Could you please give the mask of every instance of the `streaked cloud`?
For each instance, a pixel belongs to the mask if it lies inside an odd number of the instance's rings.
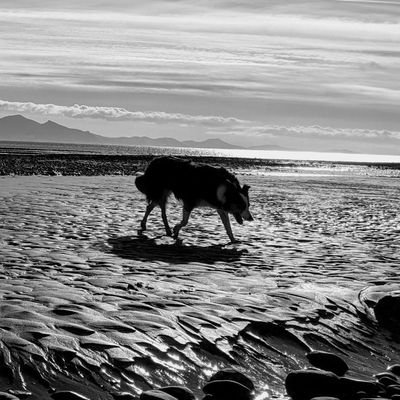
[[[86,119],[114,121],[141,121],[198,126],[221,135],[231,134],[260,141],[269,137],[300,136],[365,140],[372,137],[391,141],[397,134],[393,129],[400,125],[398,109],[400,88],[398,73],[400,69],[400,3],[384,0],[287,0],[255,0],[251,2],[243,0],[152,0],[145,2],[137,0],[124,0],[113,2],[98,0],[59,2],[47,0],[33,4],[28,0],[4,0],[0,8],[0,72],[3,78],[0,85],[3,101],[0,109],[80,119],[84,130]],[[89,105],[61,106],[82,102]]]
[[[250,136],[264,137],[267,138],[287,136],[319,137],[323,138],[324,137],[348,139],[353,139],[374,140],[378,139],[391,140],[400,140],[400,131],[364,129],[326,127],[317,125],[311,126],[290,126],[268,125],[262,126],[254,126],[237,132],[237,134],[246,134]]]
[[[195,115],[188,115],[177,113],[170,113],[154,111],[129,111],[125,109],[117,107],[96,107],[76,104],[71,106],[66,106],[51,104],[37,104],[30,102],[12,102],[0,100],[0,111],[4,111],[51,116],[60,116],[72,118],[85,118],[124,121],[143,121],[159,123],[165,123],[169,122],[191,124],[196,124],[208,126],[228,125],[237,124],[244,124],[246,121],[231,117]]]

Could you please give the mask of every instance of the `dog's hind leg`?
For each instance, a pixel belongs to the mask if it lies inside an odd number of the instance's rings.
[[[146,209],[145,214],[141,222],[141,230],[144,231],[146,230],[146,225],[148,217],[157,204],[158,203],[154,201],[150,201]]]
[[[227,233],[232,243],[236,242],[236,241],[233,235],[231,227],[228,213],[226,211],[217,209],[217,211],[219,215]]]
[[[169,225],[166,213],[166,202],[162,203],[161,202],[160,208],[161,206],[161,210],[162,218],[165,228],[167,236],[172,236],[172,232]]]
[[[189,220],[190,215],[192,210],[184,207],[183,210],[183,217],[180,223],[177,224],[173,229],[173,236],[176,240],[178,238],[179,232],[182,227],[186,226]]]

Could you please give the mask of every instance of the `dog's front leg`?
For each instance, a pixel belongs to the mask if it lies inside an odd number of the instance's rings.
[[[217,209],[217,211],[219,215],[227,233],[232,243],[236,242],[236,241],[233,235],[230,223],[229,216],[227,212],[223,210]]]
[[[181,228],[187,225],[190,215],[192,210],[191,210],[184,208],[183,209],[183,217],[180,223],[179,223],[173,228],[174,238],[177,239]]]
[[[152,201],[147,205],[147,206],[144,217],[143,218],[141,222],[141,230],[144,231],[146,230],[146,225],[148,217],[157,204],[156,202]]]

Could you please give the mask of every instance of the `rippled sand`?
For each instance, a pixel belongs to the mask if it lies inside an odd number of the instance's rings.
[[[255,175],[249,174],[240,178],[251,185],[252,211],[256,220],[241,227],[232,221],[234,233],[241,243],[231,246],[215,211],[195,211],[178,244],[165,236],[158,210],[150,217],[146,234],[138,237],[136,230],[145,208],[144,198],[136,191],[133,177],[0,177],[0,391],[15,390],[32,393],[29,399],[48,399],[53,390],[73,390],[94,399],[113,399],[123,392],[138,394],[143,390],[168,384],[185,384],[200,396],[200,387],[211,373],[224,366],[233,366],[245,372],[254,380],[258,394],[285,395],[283,382],[288,371],[309,365],[304,353],[310,349],[331,351],[343,357],[356,377],[368,377],[400,359],[400,344],[375,324],[358,300],[358,294],[363,287],[386,283],[400,283],[399,265],[400,251],[400,183],[398,179],[353,176]],[[173,224],[181,215],[179,206],[173,202],[168,209]]]

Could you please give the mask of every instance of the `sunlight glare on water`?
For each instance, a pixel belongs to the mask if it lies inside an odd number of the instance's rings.
[[[287,160],[298,160],[321,161],[351,162],[394,163],[400,163],[400,156],[392,155],[364,154],[342,153],[316,152],[290,151],[277,151],[257,150],[235,149],[234,150],[222,149],[220,150],[214,150],[221,156],[244,158],[276,159]]]
[[[317,152],[304,151],[260,150],[238,149],[217,149],[173,147],[131,146],[108,145],[78,144],[44,143],[12,142],[3,142],[1,147],[8,153],[22,149],[26,150],[30,153],[65,153],[88,154],[121,155],[152,155],[157,156],[166,155],[170,155],[194,157],[222,157],[273,160],[323,161],[334,162],[382,163],[400,163],[400,155],[361,154],[351,153]]]

